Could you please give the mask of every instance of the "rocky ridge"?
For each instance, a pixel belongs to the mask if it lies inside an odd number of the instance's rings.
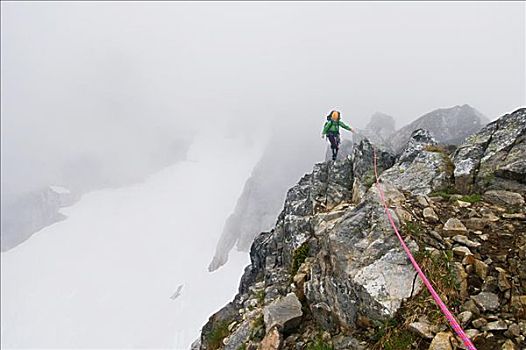
[[[251,262],[241,280],[238,293],[230,303],[210,317],[193,349],[416,349],[462,349],[460,341],[452,332],[422,285],[391,229],[379,200],[373,173],[373,147],[368,140],[362,140],[345,159],[318,164],[287,192],[284,206],[273,229],[256,237],[250,251]],[[479,349],[522,349],[526,344],[526,214],[523,189],[526,172],[524,165],[525,108],[501,118],[471,137],[454,152],[440,146],[426,130],[416,129],[398,157],[384,150],[377,150],[381,184],[394,219],[411,250],[443,299],[460,321]],[[456,170],[469,159],[473,170],[466,178]],[[478,175],[495,173],[493,181],[478,181]]]
[[[228,261],[228,254],[234,246],[241,251],[248,251],[256,235],[260,232],[271,228],[282,206],[285,192],[303,172],[308,170],[313,162],[319,157],[317,146],[310,137],[294,139],[287,137],[288,143],[287,147],[279,143],[283,135],[277,135],[270,143],[267,150],[247,181],[233,213],[226,221],[223,230],[217,244],[215,254],[209,266],[210,272],[218,269]],[[364,139],[373,143],[376,147],[393,152],[393,148],[399,152],[408,141],[413,130],[423,128],[429,131],[439,143],[459,143],[468,135],[474,132],[487,123],[487,118],[468,105],[436,110],[422,116],[410,124],[396,131],[394,118],[386,114],[378,112],[374,113],[365,128],[343,137],[338,157],[342,159],[353,153],[353,149]],[[325,160],[331,159],[331,149],[327,147]],[[281,173],[274,172],[275,168],[281,168]]]

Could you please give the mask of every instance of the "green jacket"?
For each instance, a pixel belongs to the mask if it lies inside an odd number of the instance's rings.
[[[328,133],[339,134],[339,128],[340,126],[347,130],[352,131],[351,127],[350,127],[341,121],[340,120],[336,122],[331,120],[327,120],[323,128],[322,134],[325,135]]]

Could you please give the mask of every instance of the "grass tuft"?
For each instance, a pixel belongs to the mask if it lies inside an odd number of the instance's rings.
[[[253,341],[258,342],[262,340],[265,334],[265,328],[264,319],[263,315],[259,315],[252,323],[250,332],[249,339]]]
[[[265,293],[264,289],[260,289],[262,290],[257,291],[255,297],[256,295],[256,299],[260,305],[264,303]]]
[[[426,145],[424,148],[424,150],[429,152],[438,153],[447,154],[447,150],[445,147],[438,145]]]
[[[375,333],[369,340],[374,343],[373,350],[384,350],[407,349],[412,348],[415,342],[421,343],[424,341],[417,337],[407,330],[407,325],[417,320],[419,315],[425,315],[430,323],[435,326],[446,325],[447,321],[444,317],[426,288],[423,288],[417,295],[404,302],[401,308],[393,318],[381,323],[375,321]],[[445,303],[451,308],[453,313],[458,313],[460,306],[459,286],[457,282],[453,262],[453,256],[451,252],[443,252],[439,255],[433,255],[426,251],[421,250],[415,254],[415,258],[418,262]],[[418,349],[420,344],[416,344]]]
[[[294,251],[292,260],[291,273],[291,277],[295,276],[299,268],[303,263],[309,255],[309,247],[308,242],[306,242],[303,244]]]
[[[306,350],[334,350],[334,347],[331,345],[327,343],[320,338],[313,342],[308,344],[306,348]]]
[[[449,200],[452,198],[450,197],[459,193],[454,189],[455,188],[449,187],[441,190],[435,191],[429,194],[429,196],[434,197],[439,196],[447,200]]]
[[[211,331],[207,334],[206,339],[208,345],[208,349],[215,350],[219,349],[223,344],[223,339],[229,334],[228,327],[228,321],[222,321],[215,324],[214,325]]]
[[[408,231],[412,236],[419,236],[423,231],[423,230],[420,224],[416,222],[408,222],[405,224]]]
[[[476,203],[481,201],[482,200],[482,196],[480,194],[476,194],[476,193],[474,194],[466,195],[459,199],[462,201],[470,203]]]

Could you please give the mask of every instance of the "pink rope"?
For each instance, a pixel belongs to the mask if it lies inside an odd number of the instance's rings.
[[[381,188],[377,171],[377,160],[376,151],[373,147],[374,159],[374,169],[376,181],[376,186],[379,192],[379,195],[390,223],[396,234],[403,248],[421,279],[437,304],[447,319],[450,325],[463,342],[467,350],[477,350],[470,339],[437,293],[428,279],[423,272],[411,253],[400,234],[395,224],[386,202],[383,190]]]

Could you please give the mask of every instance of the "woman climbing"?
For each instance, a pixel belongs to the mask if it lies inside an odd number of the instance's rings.
[[[323,128],[322,134],[322,138],[327,136],[330,142],[332,151],[332,159],[336,160],[340,142],[340,138],[339,129],[340,126],[345,129],[350,130],[348,131],[354,132],[354,129],[344,123],[340,119],[340,111],[332,111],[327,118],[327,120]]]

